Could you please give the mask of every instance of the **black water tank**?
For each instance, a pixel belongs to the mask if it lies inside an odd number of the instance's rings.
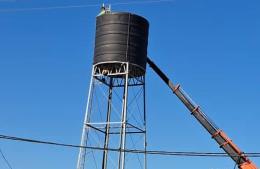
[[[136,66],[131,66],[131,69],[135,69],[135,67],[143,70],[143,73],[145,73],[147,52],[148,36],[149,25],[148,21],[144,18],[140,16],[134,14],[122,12],[116,13],[109,13],[97,16],[96,21],[96,32],[95,43],[94,60],[94,64],[100,64],[118,62],[129,62],[130,64]]]

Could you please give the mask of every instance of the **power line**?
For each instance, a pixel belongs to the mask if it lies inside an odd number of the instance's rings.
[[[4,135],[0,135],[0,139],[2,139],[18,141],[33,143],[38,144],[42,144],[58,146],[66,147],[79,148],[84,148],[94,150],[104,151],[105,150],[116,152],[136,153],[143,154],[157,155],[172,156],[182,156],[201,157],[231,157],[224,153],[204,152],[181,152],[169,151],[165,151],[147,150],[148,151],[133,149],[127,149],[121,150],[123,149],[109,148],[98,147],[88,146],[82,146],[73,144],[69,144],[54,142],[38,140],[25,138],[16,137]],[[260,153],[244,153],[244,155],[246,155],[249,157],[260,157]],[[235,157],[236,155],[232,156]]]
[[[3,159],[9,168],[9,169],[13,169],[9,162],[5,156],[2,150],[1,149],[0,147],[0,153]]]
[[[85,5],[75,5],[57,6],[42,7],[26,8],[22,8],[4,9],[0,9],[0,12],[18,12],[31,11],[48,10],[63,9],[80,8],[96,7],[100,7],[100,4],[87,4]],[[165,2],[172,2],[175,0],[149,0],[147,1],[142,1],[128,2],[124,2],[112,3],[111,5],[115,6],[124,5],[142,4],[160,3]]]

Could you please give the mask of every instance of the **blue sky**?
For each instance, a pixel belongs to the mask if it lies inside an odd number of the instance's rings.
[[[220,1],[192,0],[176,0],[170,3],[163,2],[159,3],[120,5],[111,6],[114,11],[129,11],[146,17],[150,23],[149,47],[148,51],[150,56],[171,78],[175,82],[180,84],[215,122],[219,127],[223,129],[244,152],[260,152],[259,122],[260,118],[259,102],[260,88],[260,47],[260,2],[256,0],[245,1],[239,0]],[[0,0],[0,125],[0,133],[4,134],[69,143],[79,144],[89,83],[93,52],[95,25],[95,17],[100,10],[97,6],[82,8],[47,10],[37,10],[18,12],[3,12],[2,9],[26,8],[73,5],[98,4],[104,2],[95,0],[84,1],[58,0],[54,1],[26,0]],[[152,71],[148,67],[147,79],[148,148],[178,151],[199,151],[222,152],[206,132],[192,117],[184,107]],[[0,140],[0,147],[11,163],[14,169],[68,169],[75,168],[78,153],[77,149],[53,147]],[[230,158],[194,158],[149,156],[148,163],[149,169],[168,168],[224,169],[231,168],[235,165]],[[5,163],[0,158],[0,169],[7,169]],[[128,2],[126,1],[107,0],[106,3]],[[252,159],[260,167],[260,158]]]

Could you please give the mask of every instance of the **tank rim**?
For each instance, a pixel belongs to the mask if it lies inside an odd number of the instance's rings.
[[[98,16],[97,17],[97,18],[100,17],[107,15],[121,14],[129,14],[134,16],[139,17],[146,21],[149,26],[149,21],[144,17],[140,15],[134,13],[128,12],[123,12],[117,11],[119,12],[112,12],[108,13]]]

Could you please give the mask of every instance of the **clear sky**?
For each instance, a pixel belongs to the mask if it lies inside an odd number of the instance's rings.
[[[260,111],[259,107],[260,83],[260,0],[220,0],[216,1],[202,0],[176,0],[170,3],[163,2],[158,3],[123,5],[112,5],[112,9],[116,11],[129,11],[146,17],[150,21],[149,54],[171,78],[174,82],[178,82],[215,122],[218,126],[224,130],[244,152],[260,152],[260,136],[259,131]],[[0,134],[20,136],[75,144],[79,144],[89,84],[92,60],[95,28],[95,18],[100,8],[96,6],[81,8],[6,12],[2,9],[27,8],[58,6],[99,4],[103,1],[91,0],[44,0],[0,0]],[[148,67],[147,79],[148,148],[177,151],[193,151],[222,152],[217,145],[155,74]],[[15,169],[75,169],[78,152],[77,149],[54,147],[0,140],[0,147]],[[230,169],[234,167],[233,161],[228,158],[193,158],[149,156],[148,163],[148,169],[170,169],[174,168],[189,169]],[[4,162],[0,157],[0,169],[8,169]],[[106,3],[128,2],[121,0],[107,0]],[[260,158],[253,159],[260,167]]]

